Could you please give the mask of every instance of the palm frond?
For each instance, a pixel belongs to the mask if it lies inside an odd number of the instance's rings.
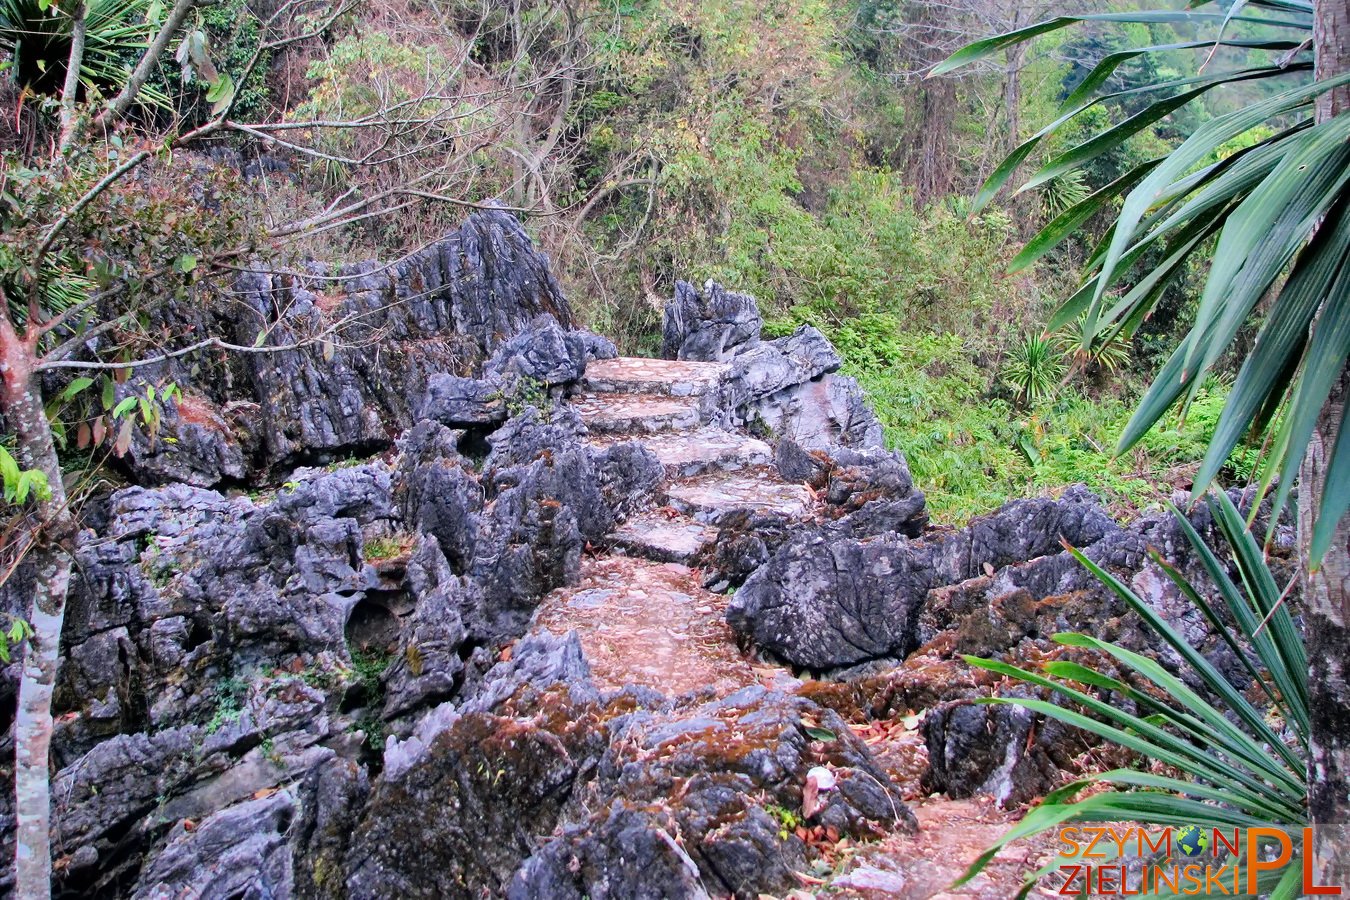
[[[56,4],[46,6],[36,0],[0,0],[0,49],[10,54],[18,81],[30,89],[43,93],[57,93],[62,85],[69,58],[73,25],[69,12]],[[151,7],[148,0],[89,0],[86,4],[86,42],[80,70],[81,85],[86,94],[107,93],[121,86],[137,56],[147,46],[153,23],[146,21]],[[142,100],[148,103],[164,102],[162,93],[151,88]]]
[[[1172,510],[1198,560],[1214,582],[1225,615],[1173,567],[1160,561],[1165,572],[1204,614],[1266,694],[1267,704],[1257,705],[1126,584],[1073,548],[1069,551],[1104,585],[1127,604],[1177,657],[1193,679],[1189,682],[1150,657],[1088,635],[1056,634],[1058,644],[1088,649],[1152,686],[1147,692],[1087,664],[1065,661],[1047,662],[1041,674],[998,661],[968,658],[973,665],[1044,689],[1057,699],[992,697],[983,702],[1013,704],[1082,729],[1173,767],[1176,776],[1119,769],[1084,778],[1052,793],[970,866],[958,885],[974,876],[1007,844],[1066,823],[1130,820],[1152,825],[1219,827],[1286,827],[1296,853],[1301,853],[1299,826],[1306,822],[1308,736],[1306,654],[1287,606],[1280,604],[1275,580],[1236,506],[1222,493],[1208,502],[1244,587],[1239,590],[1220,561],[1180,511]],[[1286,872],[1270,872],[1260,884],[1262,891],[1290,897]],[[1043,872],[1033,873],[1022,887],[1024,896]],[[1073,685],[1079,684],[1114,698],[1111,702]],[[1082,797],[1086,788],[1107,789]],[[1287,868],[1299,872],[1297,857]]]

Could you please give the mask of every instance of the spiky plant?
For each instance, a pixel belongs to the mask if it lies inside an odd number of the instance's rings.
[[[1148,629],[1175,652],[1201,691],[1151,658],[1088,635],[1069,633],[1054,636],[1061,645],[1093,650],[1152,687],[1145,692],[1100,669],[1070,661],[1053,661],[1034,672],[994,660],[966,657],[972,665],[1043,688],[1065,701],[993,697],[984,702],[1014,704],[1077,727],[1164,764],[1177,774],[1163,775],[1122,768],[1080,779],[1049,795],[972,865],[958,884],[973,878],[1007,844],[1067,823],[1128,821],[1159,826],[1199,826],[1202,830],[1286,826],[1296,853],[1285,869],[1261,873],[1260,892],[1275,898],[1297,897],[1301,882],[1301,828],[1307,824],[1307,766],[1310,730],[1306,652],[1275,578],[1237,508],[1225,494],[1215,494],[1208,503],[1240,575],[1241,588],[1183,514],[1173,511],[1182,530],[1218,593],[1214,601],[1155,553],[1153,558],[1226,643],[1261,695],[1251,700],[1128,586],[1072,548],[1073,556],[1141,617]],[[1048,869],[1030,875],[1019,896],[1025,896]],[[1110,702],[1075,685],[1110,693],[1118,700]],[[1243,860],[1227,858],[1224,865],[1243,866]]]
[[[1095,365],[1108,372],[1113,373],[1124,367],[1130,360],[1131,342],[1129,337],[1121,333],[1084,337],[1086,322],[1082,316],[1055,332],[1051,339],[1060,352]]]
[[[1048,218],[1052,219],[1085,200],[1091,192],[1088,187],[1081,171],[1075,170],[1048,181],[1041,186],[1041,206],[1043,214]]]
[[[61,91],[70,54],[73,24],[69,9],[73,4],[59,4],[34,0],[0,0],[0,51],[9,54],[16,83],[36,93],[55,94]],[[137,54],[145,48],[152,25],[147,19],[151,4],[148,0],[86,0],[86,41],[81,67],[81,84],[85,92],[97,91],[105,93],[120,86]]]
[[[1012,346],[1002,374],[1004,381],[1017,392],[1019,400],[1028,405],[1032,405],[1052,395],[1058,386],[1066,371],[1060,355],[1049,338],[1033,334],[1025,337]]]

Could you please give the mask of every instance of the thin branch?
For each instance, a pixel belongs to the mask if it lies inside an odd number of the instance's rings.
[[[63,154],[69,149],[76,135],[76,103],[80,82],[79,78],[84,54],[87,30],[87,5],[83,2],[78,2],[73,13],[73,21],[70,51],[65,79],[62,91],[60,111],[60,121],[61,129],[59,151]]]
[[[103,371],[139,368],[177,358],[208,348],[215,348],[231,352],[251,354],[265,354],[296,350],[311,346],[336,330],[342,323],[335,323],[319,335],[285,345],[261,346],[247,346],[230,343],[218,338],[208,338],[172,351],[167,351],[158,355],[124,362],[108,362],[69,360],[51,361],[45,360],[34,367],[35,372],[68,369]]]
[[[157,34],[142,56],[125,85],[109,106],[94,119],[95,130],[100,130],[126,113],[142,89],[188,15],[196,4],[197,0],[177,0]]]

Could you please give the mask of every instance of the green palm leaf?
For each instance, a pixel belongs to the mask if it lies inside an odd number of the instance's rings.
[[[1156,825],[1222,827],[1288,826],[1300,854],[1297,829],[1306,821],[1308,736],[1306,656],[1289,611],[1279,603],[1276,582],[1234,503],[1221,493],[1210,500],[1210,510],[1244,585],[1237,588],[1224,565],[1180,511],[1172,511],[1197,560],[1213,581],[1228,618],[1223,620],[1210,601],[1173,567],[1162,563],[1165,572],[1204,613],[1283,717],[1283,729],[1272,723],[1270,712],[1257,706],[1146,602],[1121,581],[1076,550],[1068,549],[1100,582],[1121,598],[1176,655],[1204,689],[1201,693],[1155,659],[1084,634],[1056,635],[1058,643],[1095,650],[1155,687],[1148,693],[1083,663],[1061,661],[1046,663],[1043,674],[994,660],[968,659],[975,666],[1043,688],[1060,699],[994,697],[980,702],[1014,704],[1093,733],[1177,769],[1178,776],[1119,769],[1082,779],[1052,793],[970,866],[958,885],[974,876],[1007,844],[1068,822],[1134,821]],[[1288,871],[1263,872],[1259,888],[1273,896],[1295,896]],[[1112,702],[1068,685],[1073,682],[1107,693]],[[1080,798],[1081,791],[1092,785],[1109,785],[1109,790]],[[1025,895],[1044,872],[1033,873],[1022,886]],[[1297,858],[1286,869],[1300,873]],[[1133,703],[1137,713],[1122,707],[1122,702]]]

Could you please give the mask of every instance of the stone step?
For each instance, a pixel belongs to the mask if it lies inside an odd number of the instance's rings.
[[[716,538],[717,530],[710,525],[696,521],[667,507],[660,507],[632,517],[610,535],[614,549],[627,556],[640,557],[658,562],[687,563],[707,544]]]
[[[785,482],[772,469],[756,467],[733,471],[714,472],[673,483],[667,489],[669,506],[701,522],[716,524],[727,514],[735,510],[750,509],[761,512],[777,512],[798,518],[810,514],[816,502],[806,485]]]
[[[591,434],[630,435],[652,434],[658,432],[695,429],[704,423],[697,398],[664,396],[655,394],[595,394],[587,393],[571,400]]]
[[[660,432],[640,437],[641,442],[657,456],[665,466],[668,477],[674,479],[690,477],[712,471],[769,465],[772,461],[773,451],[767,443],[747,436],[712,427],[706,427],[691,431],[676,431]],[[599,449],[632,437],[625,435],[600,435],[591,438],[588,443]]]
[[[649,434],[699,428],[703,423],[703,415],[697,397],[663,397],[659,394],[583,394],[572,399],[572,404],[592,434]]]
[[[710,392],[723,382],[730,371],[730,365],[723,363],[677,361],[631,357],[621,357],[610,359],[589,361],[585,373],[586,388],[595,393],[641,393],[680,397],[701,396]]]

